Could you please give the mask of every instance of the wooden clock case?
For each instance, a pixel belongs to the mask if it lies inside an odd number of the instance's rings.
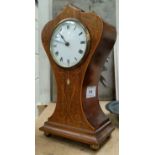
[[[98,16],[94,13],[87,13],[80,9],[71,5],[67,5],[64,9],[54,20],[48,22],[45,26],[42,32],[42,42],[45,50],[48,57],[55,76],[57,88],[57,96],[56,107],[54,112],[45,124],[39,129],[44,132],[46,136],[55,135],[63,137],[88,144],[93,148],[97,148],[109,137],[111,133],[114,128],[111,122],[107,116],[103,112],[99,104],[98,93],[98,84],[100,77],[101,69],[106,59],[113,47],[115,42],[116,36],[116,32],[115,28],[106,23]],[[54,61],[50,52],[50,42],[53,31],[58,23],[67,18],[74,18],[79,20],[88,30],[90,34],[90,46],[88,50],[88,53],[80,64],[74,67],[69,69],[63,68],[57,65]],[[96,96],[91,98],[87,98],[86,95],[87,88],[92,86],[96,88]],[[68,84],[68,78],[70,82]]]

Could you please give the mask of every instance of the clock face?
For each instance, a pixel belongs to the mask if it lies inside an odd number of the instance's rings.
[[[57,27],[54,30],[51,39],[50,46],[50,50],[53,58],[58,65],[65,68],[69,68],[74,66],[80,63],[80,62],[86,54],[86,51],[87,53],[90,38],[88,30],[77,20],[75,19],[66,19],[59,23]]]

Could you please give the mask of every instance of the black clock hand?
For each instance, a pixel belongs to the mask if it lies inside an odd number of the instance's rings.
[[[65,43],[66,46],[69,46],[69,42],[66,41],[64,37],[64,36],[59,33],[59,34]]]
[[[59,34],[66,44],[66,39],[65,41],[64,36],[59,33]]]

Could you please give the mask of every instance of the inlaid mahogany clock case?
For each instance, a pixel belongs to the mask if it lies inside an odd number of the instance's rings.
[[[44,131],[45,135],[55,135],[92,145],[100,145],[109,137],[111,133],[114,128],[111,122],[107,116],[103,112],[99,104],[98,93],[98,84],[100,77],[101,69],[106,59],[113,47],[116,39],[116,31],[114,27],[109,25],[105,22],[98,16],[94,13],[87,13],[80,9],[74,6],[68,5],[64,9],[56,18],[48,22],[45,26],[42,32],[42,42],[45,50],[50,62],[53,72],[55,76],[57,89],[57,96],[56,107],[54,112],[50,118],[44,124],[39,130]],[[52,57],[50,50],[50,42],[52,34],[54,30],[58,23],[67,18],[71,18],[78,19],[88,30],[90,34],[90,45],[87,54],[84,58],[81,63],[71,68],[63,68],[57,65]],[[86,94],[87,88],[91,86],[96,87],[96,93],[95,97],[86,98]],[[69,78],[70,83],[66,82]]]

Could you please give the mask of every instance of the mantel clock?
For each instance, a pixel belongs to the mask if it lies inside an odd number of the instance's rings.
[[[101,70],[106,59],[114,45],[116,37],[116,31],[114,27],[109,25],[105,22],[98,16],[94,13],[87,13],[80,9],[71,5],[67,5],[64,9],[56,18],[46,24],[42,32],[42,42],[45,50],[50,62],[56,81],[57,90],[57,94],[56,107],[54,112],[47,122],[40,128],[47,136],[51,135],[55,135],[63,137],[88,144],[93,148],[96,149],[109,137],[111,133],[114,128],[110,120],[103,112],[99,104],[98,93],[98,84],[100,76]]]

